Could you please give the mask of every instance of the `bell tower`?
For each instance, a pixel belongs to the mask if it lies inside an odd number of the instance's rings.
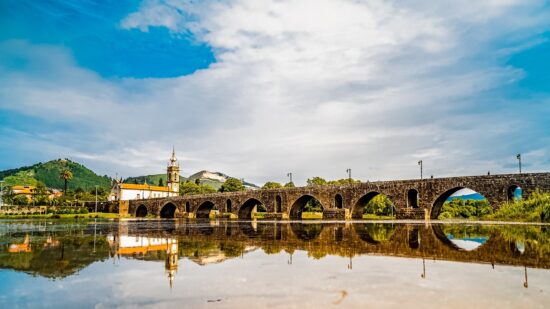
[[[170,191],[170,192],[174,193],[179,194],[180,169],[175,153],[175,149],[173,149],[172,155],[170,159],[170,161],[167,168],[167,185]]]

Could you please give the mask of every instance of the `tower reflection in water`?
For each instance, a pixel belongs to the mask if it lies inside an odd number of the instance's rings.
[[[120,258],[121,256],[141,259],[145,258],[153,253],[158,253],[165,254],[165,270],[169,280],[170,289],[172,287],[178,268],[178,238],[160,238],[144,236],[116,235],[117,234],[106,236],[114,256]]]

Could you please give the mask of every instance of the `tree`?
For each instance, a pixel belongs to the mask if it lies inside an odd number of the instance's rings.
[[[393,205],[390,199],[386,196],[382,194],[378,194],[369,201],[365,207],[364,213],[378,215],[387,216],[393,214]]]
[[[159,177],[158,186],[163,187],[164,185],[163,180],[164,179],[160,178]]]
[[[16,195],[13,199],[13,204],[22,206],[27,205],[28,205],[29,201],[29,200],[26,195],[20,194],[21,195]]]
[[[331,185],[347,185],[353,183],[358,183],[361,181],[352,179],[346,178],[343,179],[335,180],[328,181],[328,184]]]
[[[327,185],[327,181],[324,179],[320,177],[314,177],[312,178],[307,180],[308,187],[309,186],[320,186]]]
[[[295,188],[295,186],[293,182],[289,182],[285,184],[284,187],[287,188]]]
[[[190,195],[203,194],[207,194],[216,192],[215,188],[207,184],[198,185],[194,182],[188,181],[186,182],[181,184],[180,187],[180,195]]]
[[[67,192],[67,189],[68,181],[73,178],[73,176],[72,172],[68,169],[65,169],[60,172],[60,178],[64,180],[64,194],[68,193]]]
[[[48,199],[49,193],[46,187],[43,182],[38,181],[37,184],[36,188],[34,189],[34,193],[33,198],[36,204],[39,205],[46,205],[49,201]]]
[[[282,186],[281,184],[277,182],[273,182],[269,181],[270,182],[267,182],[263,185],[262,189],[273,189],[282,188]]]
[[[219,190],[221,192],[231,192],[244,191],[245,189],[244,185],[241,180],[234,178],[230,177],[223,183]]]

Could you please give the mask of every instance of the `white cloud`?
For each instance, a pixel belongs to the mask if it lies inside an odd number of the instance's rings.
[[[2,81],[0,106],[37,117],[46,117],[55,122],[78,124],[86,127],[86,132],[66,133],[59,144],[70,149],[72,154],[111,174],[118,170],[126,175],[163,172],[162,157],[167,157],[173,143],[182,156],[184,170],[188,175],[200,169],[218,170],[259,183],[269,180],[283,181],[287,172],[292,171],[299,182],[316,175],[331,178],[344,178],[346,168],[352,168],[354,176],[370,180],[417,177],[417,160],[424,159],[426,174],[445,175],[494,173],[509,171],[505,164],[514,160],[513,154],[519,151],[550,152],[540,136],[540,123],[549,110],[528,103],[509,101],[498,90],[511,85],[523,77],[522,71],[506,66],[504,57],[526,42],[543,42],[532,39],[547,25],[548,15],[537,1],[490,1],[486,2],[428,1],[269,1],[243,0],[229,2],[145,1],[137,12],[132,13],[121,21],[121,27],[146,31],[151,27],[167,27],[174,33],[191,31],[215,50],[217,62],[206,69],[180,78],[103,80],[92,73],[76,67],[68,54],[61,49],[14,42],[37,63],[49,62],[50,57],[57,60],[42,74],[7,73]],[[519,137],[518,128],[532,136],[528,145]],[[550,165],[539,155],[533,157],[542,169]],[[539,117],[528,113],[537,108]]]

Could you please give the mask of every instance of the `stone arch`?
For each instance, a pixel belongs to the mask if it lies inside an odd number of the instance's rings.
[[[280,213],[282,212],[282,199],[280,195],[277,195],[275,199],[275,212]]]
[[[188,200],[185,204],[185,211],[186,213],[190,213],[191,211],[191,206],[189,201]]]
[[[407,207],[410,208],[419,208],[419,191],[414,188],[412,188],[407,191]]]
[[[334,198],[335,206],[335,208],[340,209],[344,208],[343,207],[343,198],[341,194],[336,194]]]
[[[215,208],[215,204],[213,202],[209,201],[205,201],[197,208],[196,213],[196,218],[200,218],[205,219],[209,218],[210,212]]]
[[[259,200],[254,198],[250,198],[241,205],[238,211],[238,218],[241,219],[252,219],[252,213],[255,207],[262,204]]]
[[[319,199],[318,199],[312,195],[303,195],[294,202],[291,207],[289,217],[293,220],[301,220],[302,218],[302,213],[304,208],[308,202],[312,200],[316,200],[320,203]],[[324,210],[324,207],[321,203],[321,206]]]
[[[227,213],[231,213],[232,211],[232,203],[231,199],[227,199],[226,202],[226,211]]]
[[[148,212],[147,207],[143,204],[141,204],[136,210],[135,217],[143,217],[147,216]]]
[[[380,194],[380,193],[375,191],[371,191],[359,198],[352,209],[352,218],[355,219],[362,219],[365,205],[366,205],[376,196]]]
[[[161,208],[160,213],[160,217],[163,218],[174,218],[177,207],[172,202],[168,202]]]
[[[516,198],[516,190],[522,190],[522,189],[519,185],[513,184],[514,185],[510,185],[507,189],[507,201],[509,202],[513,202]],[[522,191],[520,196],[521,196],[523,192]]]
[[[434,202],[433,202],[431,211],[430,216],[431,219],[437,219],[445,202],[455,193],[460,190],[465,189],[469,189],[473,191],[474,191],[471,187],[462,186],[457,186],[447,190],[438,196]],[[481,195],[485,198],[487,199],[486,195],[484,195],[480,192],[479,191],[475,191]]]

